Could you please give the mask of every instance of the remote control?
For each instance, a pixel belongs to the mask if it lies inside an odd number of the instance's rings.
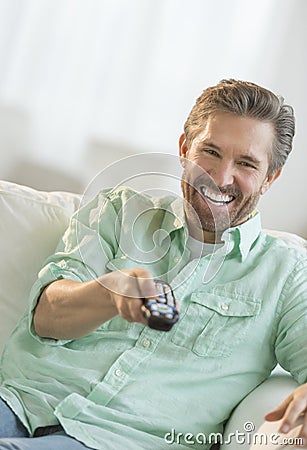
[[[144,314],[148,321],[148,326],[151,328],[162,331],[169,331],[172,327],[179,319],[179,313],[176,306],[176,302],[171,286],[167,283],[163,281],[158,280],[154,280],[156,287],[158,291],[158,296],[144,301]]]

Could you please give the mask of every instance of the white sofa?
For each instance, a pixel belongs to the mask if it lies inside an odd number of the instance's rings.
[[[28,293],[46,257],[53,252],[58,241],[67,226],[70,216],[78,206],[81,197],[77,194],[60,192],[42,192],[26,187],[0,180],[0,237],[1,241],[0,286],[0,352],[7,338],[27,305]],[[252,422],[256,428],[262,423],[264,413],[272,408],[282,400],[296,386],[294,381],[288,374],[276,374],[251,393],[236,409],[228,423],[225,431],[226,435],[236,430],[243,431],[245,423]],[[305,240],[289,233],[281,233],[282,237],[291,245],[304,246],[307,250]],[[231,445],[221,446],[226,449],[241,449],[249,448],[248,442],[245,444],[233,442]],[[274,234],[281,234],[278,232],[270,232]]]
[[[66,229],[71,215],[78,206],[80,198],[77,194],[58,192],[43,192],[9,182],[0,181],[0,238],[1,242],[0,285],[0,353],[5,341],[26,308],[29,291],[46,257],[53,252],[60,237]]]

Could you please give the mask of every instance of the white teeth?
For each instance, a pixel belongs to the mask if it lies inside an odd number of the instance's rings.
[[[224,195],[211,192],[206,188],[205,187],[201,187],[201,191],[204,197],[208,198],[211,201],[217,203],[228,203],[234,199],[234,197],[226,194]]]

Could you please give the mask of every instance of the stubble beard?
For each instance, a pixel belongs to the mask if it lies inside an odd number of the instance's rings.
[[[232,206],[230,211],[227,206],[211,207],[208,201],[206,201],[200,192],[188,183],[182,180],[182,189],[185,201],[185,210],[188,221],[195,228],[202,231],[221,234],[226,230],[242,223],[247,220],[250,215],[255,209],[260,197],[260,190],[256,193],[249,196],[242,205],[242,193],[237,192],[236,197],[234,201],[237,205]],[[227,191],[220,190],[221,193],[227,193]]]

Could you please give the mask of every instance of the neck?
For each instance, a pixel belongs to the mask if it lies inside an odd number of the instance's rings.
[[[188,227],[190,236],[191,236],[195,239],[205,243],[212,244],[216,244],[224,242],[221,240],[222,232],[213,232],[204,230],[197,227],[193,223],[188,221]]]
[[[223,242],[221,239],[221,237],[222,233],[209,232],[209,231],[202,230],[203,238],[203,242],[205,243],[214,244],[218,244]]]

